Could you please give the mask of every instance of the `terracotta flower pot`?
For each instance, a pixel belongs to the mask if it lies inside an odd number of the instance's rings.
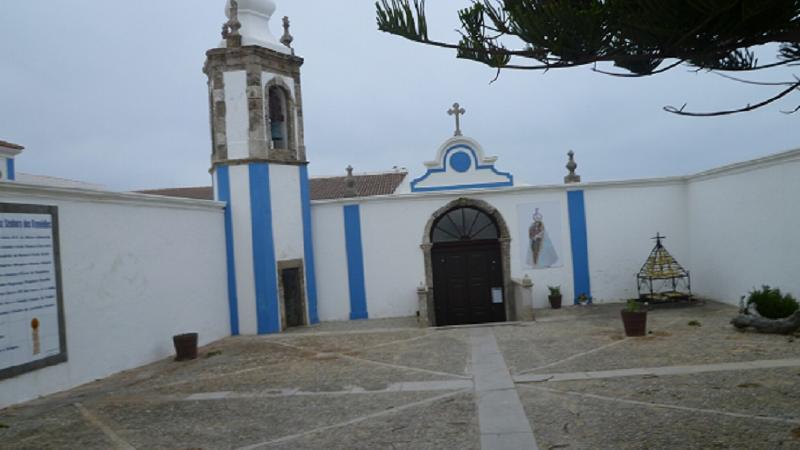
[[[548,298],[552,309],[559,309],[561,308],[562,300],[562,295],[550,295]]]
[[[176,361],[180,361],[196,359],[197,355],[198,333],[187,333],[173,336],[173,341],[176,352]]]
[[[647,312],[643,311],[632,312],[630,311],[622,310],[621,314],[626,336],[632,337],[645,336],[646,332]]]

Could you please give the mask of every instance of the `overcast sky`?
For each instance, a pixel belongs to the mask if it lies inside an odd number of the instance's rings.
[[[306,138],[311,176],[341,174],[349,163],[359,172],[381,171],[399,165],[418,175],[453,129],[453,120],[445,112],[457,100],[468,110],[463,120],[464,133],[480,141],[489,155],[499,156],[497,168],[511,171],[519,184],[561,183],[568,149],[574,149],[584,181],[687,174],[729,163],[800,147],[800,114],[791,116],[780,113],[798,105],[800,93],[757,112],[712,119],[681,118],[662,111],[663,105],[683,105],[700,110],[735,107],[762,99],[773,91],[767,88],[741,85],[710,74],[694,74],[683,68],[647,79],[619,79],[581,68],[543,73],[505,71],[494,84],[494,71],[476,63],[457,60],[451,51],[428,47],[376,31],[373,0],[279,0],[273,30],[280,30],[278,16],[290,15],[297,53],[306,60],[302,70]],[[206,50],[218,44],[225,0],[7,0],[0,2],[0,139],[27,146],[17,163],[18,171],[98,183],[119,190],[209,185],[210,139],[206,79],[202,71]],[[428,1],[433,38],[457,40],[455,9],[467,0]],[[771,77],[783,81],[789,72]]]

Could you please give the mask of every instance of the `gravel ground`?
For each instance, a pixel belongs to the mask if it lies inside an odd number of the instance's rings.
[[[165,360],[61,393],[0,411],[0,447],[18,449],[103,448],[184,449],[274,448],[291,449],[479,449],[480,426],[471,378],[470,328],[418,329],[413,318],[387,320],[329,323],[276,336],[227,338],[202,349],[200,359],[181,363]],[[691,449],[695,448],[800,449],[800,365],[776,369],[704,371],[690,375],[633,376],[576,381],[554,381],[516,384],[516,390],[541,449]],[[711,302],[700,306],[652,310],[648,316],[650,334],[644,338],[624,338],[618,304],[537,311],[537,322],[490,327],[511,375],[560,373],[781,359],[800,359],[800,338],[736,332],[728,323],[736,309]]]

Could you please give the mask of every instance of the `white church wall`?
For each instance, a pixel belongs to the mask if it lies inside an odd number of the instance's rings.
[[[68,361],[0,381],[0,408],[79,385],[124,370],[143,365],[174,354],[171,337],[182,332],[198,332],[201,346],[230,334],[227,294],[223,210],[221,204],[204,201],[169,199],[133,194],[122,194],[75,189],[47,188],[16,183],[0,183],[0,202],[51,205],[58,207],[62,279]]]
[[[584,185],[589,256],[589,266],[592,295],[596,303],[620,301],[638,296],[635,278],[655,244],[651,238],[660,233],[667,236],[664,245],[673,256],[686,268],[691,271],[686,208],[686,187],[683,179],[675,178],[662,181],[608,183]]]
[[[370,318],[409,316],[415,315],[418,308],[416,288],[425,280],[423,253],[421,247],[425,225],[431,214],[449,200],[442,199],[435,201],[423,198],[410,198],[401,200],[370,201],[361,203],[361,221],[367,301],[367,306]]]
[[[252,239],[252,226],[250,196],[250,178],[248,165],[236,165],[230,167],[229,171],[231,196],[231,202],[234,255],[234,261],[236,273],[237,301],[240,334],[257,334],[258,328],[256,310],[256,297],[254,281],[254,269]]]
[[[420,247],[423,241],[424,229],[429,216],[453,198],[438,198],[412,197],[361,202],[361,225],[368,312],[370,318],[409,316],[415,315],[418,308],[416,289],[425,279],[423,253]]]
[[[273,231],[275,250],[275,257],[277,261],[303,258],[303,238],[302,207],[299,187],[300,185],[298,166],[270,164],[270,194],[272,211]]]
[[[369,314],[371,318],[411,315],[417,311],[416,287],[424,280],[424,260],[420,246],[425,225],[435,210],[460,197],[467,197],[486,201],[499,210],[508,225],[511,238],[511,277],[518,278],[528,277],[534,282],[534,308],[548,307],[548,286],[560,286],[567,305],[574,297],[570,233],[566,187],[549,187],[412,196],[361,201],[362,233],[364,245],[365,273]],[[679,261],[688,261],[686,221],[685,187],[679,180],[667,184],[651,183],[624,185],[585,185],[587,225],[590,258],[589,263],[593,298],[599,303],[635,297],[636,289],[634,277],[652,248],[653,242],[650,238],[657,232],[673,235],[667,246]],[[517,209],[519,205],[540,205],[554,203],[559,204],[561,227],[559,263],[553,268],[534,269],[524,265],[527,229],[521,228]],[[342,250],[340,265],[344,264],[345,256]],[[341,281],[346,286],[346,275]]]
[[[246,159],[250,157],[249,152],[249,119],[248,104],[246,96],[247,91],[246,86],[246,71],[235,71],[233,72],[225,72],[223,75],[225,85],[224,89],[225,93],[225,117],[228,157],[233,160],[238,159]]]
[[[8,165],[8,158],[5,157],[0,155],[0,181],[5,181],[9,180],[9,174],[7,169]]]
[[[590,280],[593,299],[598,303],[623,301],[637,296],[635,277],[655,244],[653,238],[657,232],[667,236],[665,247],[692,275],[694,293],[701,296],[734,303],[752,287],[767,283],[798,294],[800,289],[794,257],[800,253],[800,240],[793,239],[793,226],[800,222],[800,208],[794,199],[800,192],[800,151],[782,154],[764,163],[757,161],[696,176],[567,185],[400,195],[343,200],[313,202],[314,238],[322,320],[347,320],[350,307],[342,207],[347,204],[359,203],[360,211],[367,304],[370,318],[414,315],[417,309],[416,287],[425,280],[422,242],[425,225],[435,211],[456,198],[465,197],[486,201],[499,210],[508,225],[511,236],[511,276],[520,279],[528,275],[534,284],[534,307],[547,308],[547,286],[560,285],[567,305],[573,300],[573,267],[567,190],[583,190],[585,202]],[[518,216],[518,206],[549,204],[558,202],[561,213],[560,263],[555,268],[531,269],[524,264],[527,232]]]
[[[741,296],[764,284],[780,288],[800,298],[800,240],[797,228],[800,223],[800,149],[707,172],[690,178],[688,183],[689,201],[689,221],[693,290],[698,295],[737,305]]]
[[[511,276],[521,278],[527,273],[535,284],[534,302],[536,307],[544,307],[547,303],[547,285],[561,285],[566,296],[572,297],[572,272],[566,200],[563,188],[530,189],[505,191],[465,191],[443,194],[414,194],[406,196],[359,199],[368,313],[370,318],[413,316],[418,309],[416,289],[425,279],[423,252],[420,247],[427,222],[433,213],[450,202],[462,197],[484,200],[499,210],[508,225],[511,236]],[[350,307],[342,207],[355,201],[318,201],[312,204],[312,215],[314,223],[314,239],[320,314],[321,320],[347,320]],[[527,244],[522,242],[517,217],[517,204],[559,202],[561,209],[563,263],[559,267],[537,270],[522,268],[523,252]]]
[[[312,204],[312,220],[314,255],[316,267],[316,277],[318,301],[318,313],[321,321],[348,320],[350,310],[347,265],[347,260],[344,237],[344,221],[341,203],[324,203],[322,204]]]

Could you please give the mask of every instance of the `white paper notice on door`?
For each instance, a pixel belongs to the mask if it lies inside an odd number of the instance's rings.
[[[492,300],[493,304],[502,304],[503,302],[503,293],[502,288],[498,287],[496,288],[492,288]]]

